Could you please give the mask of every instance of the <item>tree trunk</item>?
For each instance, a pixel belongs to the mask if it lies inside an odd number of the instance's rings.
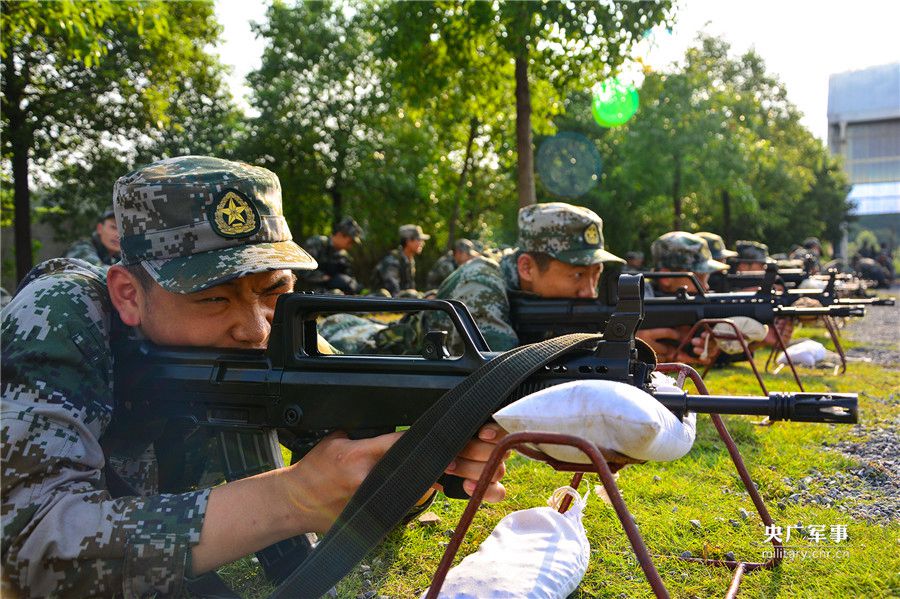
[[[517,165],[519,206],[523,207],[536,203],[536,198],[533,163],[530,92],[528,78],[528,53],[523,40],[523,47],[515,59],[516,130],[517,148]]]
[[[474,140],[476,136],[478,127],[478,118],[472,117],[470,121],[470,127],[467,142],[464,163],[461,171],[455,196],[453,209],[449,224],[449,235],[447,248],[452,250],[456,239],[457,231],[456,231],[459,218],[461,199],[465,191],[465,185],[470,165]]]
[[[680,155],[674,156],[674,166],[672,192],[673,207],[674,211],[673,226],[673,231],[678,231],[682,230],[682,209],[681,186],[682,168]]]
[[[5,96],[4,106],[9,122],[8,134],[12,153],[11,157],[14,195],[14,225],[16,265],[16,283],[20,282],[27,274],[33,265],[30,210],[30,191],[28,178],[29,164],[29,154],[32,140],[26,113],[22,106],[23,95],[27,81],[23,78],[27,73],[27,65],[23,64],[21,68],[22,73],[17,72],[13,59],[14,53],[12,49],[8,49],[4,62],[4,81],[3,92]]]
[[[343,210],[343,202],[342,193],[337,185],[334,185],[329,191],[332,201],[332,227],[334,227],[341,221]]]
[[[731,243],[732,239],[731,220],[731,215],[730,196],[727,190],[723,190],[721,195],[723,216],[723,227],[722,234],[726,245]]]

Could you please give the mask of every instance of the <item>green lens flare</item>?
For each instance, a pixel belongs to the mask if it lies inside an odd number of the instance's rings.
[[[609,128],[622,125],[632,118],[639,106],[639,93],[633,84],[627,84],[620,81],[616,78],[610,78],[600,84],[599,88],[594,92],[592,102],[592,112],[596,122],[601,126]]]

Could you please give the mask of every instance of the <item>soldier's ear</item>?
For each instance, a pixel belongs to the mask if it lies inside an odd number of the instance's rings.
[[[143,305],[146,300],[146,295],[137,278],[125,268],[119,265],[114,265],[109,268],[107,275],[107,285],[111,301],[122,321],[127,326],[136,327],[141,324],[141,315],[143,311]]]
[[[535,277],[535,272],[537,269],[537,265],[532,256],[526,253],[519,254],[517,261],[517,268],[520,280],[520,284],[522,282],[532,283]]]

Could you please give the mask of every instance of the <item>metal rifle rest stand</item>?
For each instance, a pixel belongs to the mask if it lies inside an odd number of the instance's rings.
[[[835,366],[833,373],[834,375],[845,374],[847,367],[846,355],[840,342],[838,329],[832,316],[821,316],[816,319],[821,320],[824,324],[839,356],[840,364]],[[804,391],[803,387],[790,356],[786,350],[785,344],[776,328],[776,337],[789,365],[793,373],[795,379],[801,391]],[[770,368],[774,363],[777,347],[772,347],[765,364],[765,371],[770,372]],[[784,365],[780,364],[770,373],[777,374],[782,369]]]
[[[675,355],[678,356],[687,345],[697,334],[701,329],[707,333],[711,339],[736,340],[740,342],[745,357],[750,365],[764,395],[768,395],[767,389],[753,359],[753,352],[750,348],[745,337],[738,329],[736,325],[732,320],[724,318],[720,319],[709,318],[697,321],[683,337],[676,349]],[[734,334],[716,333],[713,327],[718,324],[723,324],[732,328]],[[701,376],[705,376],[715,362],[715,359],[719,352],[718,348],[716,353],[712,355],[712,359],[705,366]],[[797,374],[792,363],[789,363],[796,379]],[[802,392],[802,385],[797,377],[797,380]],[[776,329],[776,335],[780,338]]]
[[[436,599],[466,534],[482,501],[492,475],[506,451],[514,448],[525,455],[546,462],[555,470],[575,472],[570,485],[577,490],[585,472],[597,472],[643,571],[656,597],[661,599],[670,597],[654,564],[651,556],[616,484],[613,473],[630,463],[642,463],[615,452],[599,448],[591,442],[576,436],[552,433],[526,432],[508,435],[495,448],[444,553],[425,599]],[[774,556],[765,562],[734,561],[699,558],[678,558],[687,561],[727,567],[735,572],[725,596],[730,599],[736,596],[744,574],[763,569],[772,569],[780,563],[784,554],[783,545],[773,537]],[[761,497],[753,484],[739,451],[719,415],[711,414],[714,425],[727,448],[737,471],[756,508],[763,523],[767,526],[774,526],[773,521]],[[590,458],[593,468],[589,465],[557,461],[542,452],[520,446],[531,443],[546,443],[578,447]],[[708,395],[708,391],[699,374],[692,367],[678,363],[658,364],[656,370],[663,373],[678,373],[678,386],[682,386],[687,378],[691,378],[700,394]],[[570,506],[571,498],[566,496],[559,509],[562,514]]]

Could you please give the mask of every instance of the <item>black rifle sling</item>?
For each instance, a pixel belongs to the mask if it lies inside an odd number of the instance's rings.
[[[427,410],[384,456],[361,485],[335,523],[307,560],[290,575],[272,594],[272,598],[316,598],[326,593],[393,529],[439,477],[447,466],[510,393],[540,368],[569,351],[599,341],[600,335],[572,334],[515,349],[498,356],[468,377]]]

